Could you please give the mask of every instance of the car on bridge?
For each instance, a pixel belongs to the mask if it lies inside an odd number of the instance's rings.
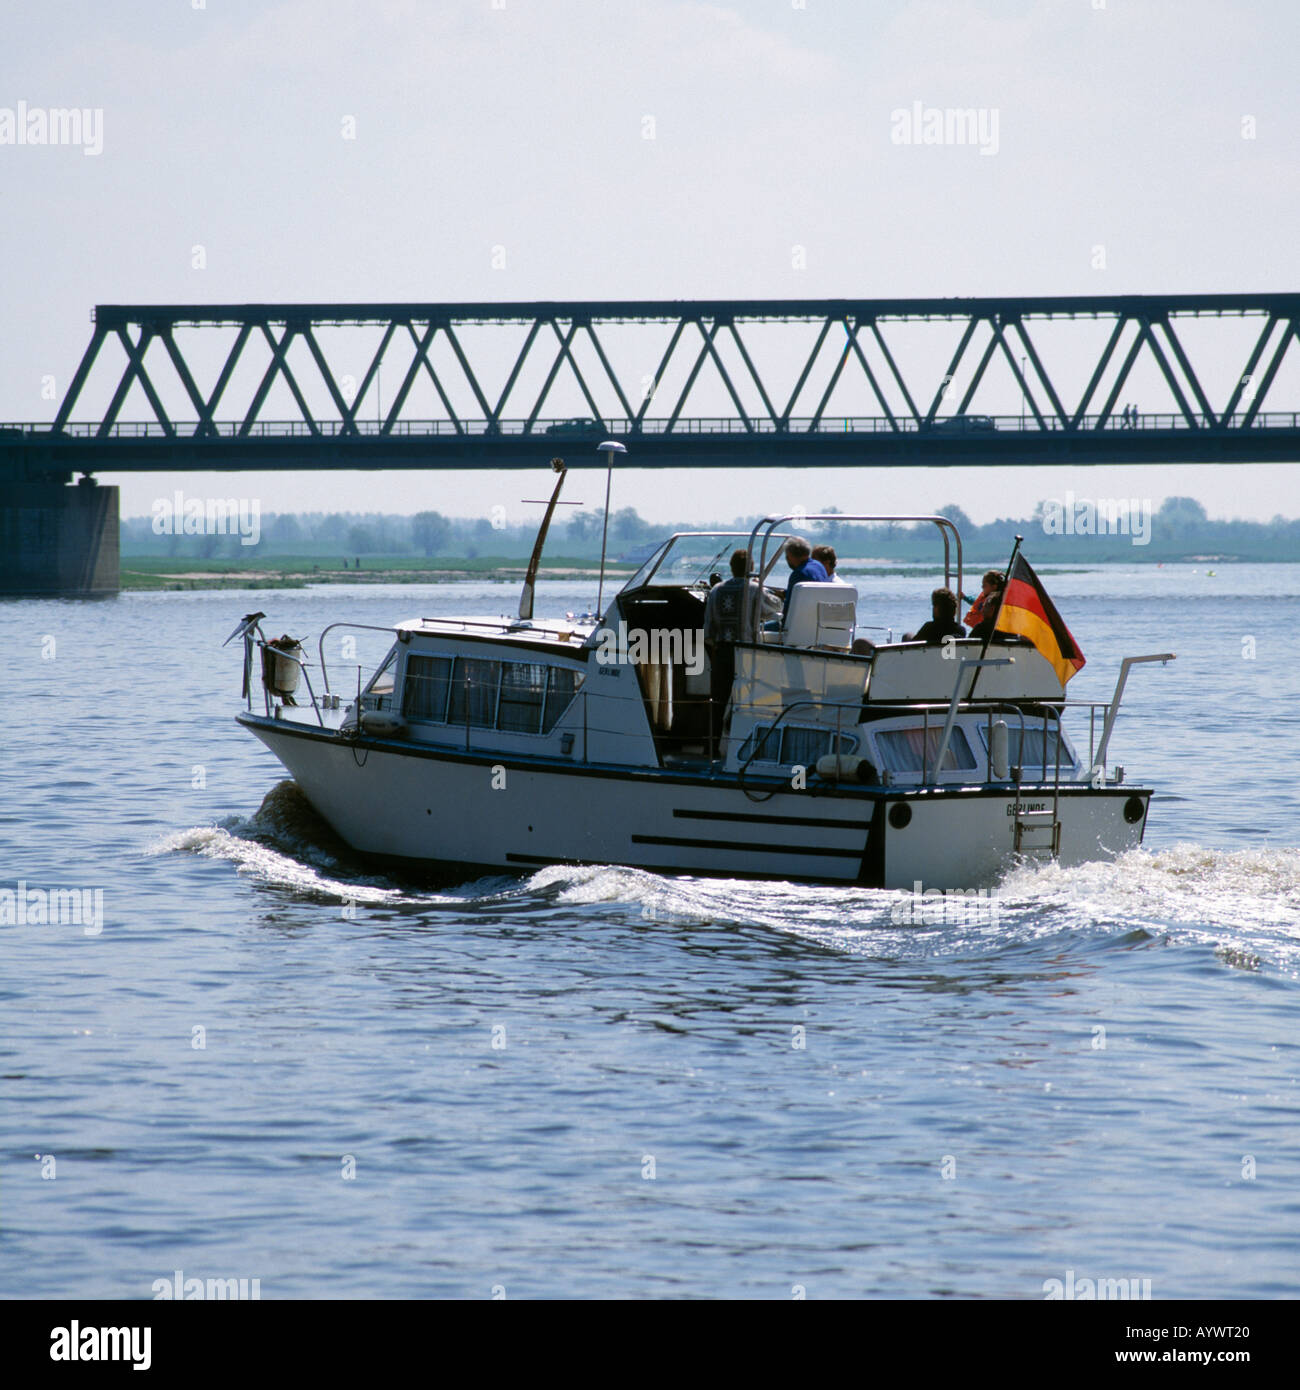
[[[590,419],[570,419],[570,420],[554,422],[546,427],[545,434],[549,436],[576,437],[592,437],[604,434],[604,428],[598,421]]]
[[[994,419],[986,415],[975,415],[960,414],[930,421],[926,427],[931,430],[948,434],[992,433],[997,428]]]

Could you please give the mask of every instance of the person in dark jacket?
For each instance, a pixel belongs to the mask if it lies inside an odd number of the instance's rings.
[[[757,596],[758,620],[773,619],[780,610],[780,599],[764,590],[757,578],[745,579],[750,559],[747,549],[736,549],[730,557],[731,578],[713,587],[708,594],[703,627],[703,640],[710,659],[711,714],[709,756],[718,757],[727,707],[731,696],[735,667],[734,644],[741,639],[744,628],[743,608],[747,598],[752,603]]]
[[[949,588],[943,587],[932,591],[932,618],[913,634],[905,635],[904,640],[938,643],[949,637],[960,638],[967,636],[965,630],[957,620],[958,604],[955,594]]]

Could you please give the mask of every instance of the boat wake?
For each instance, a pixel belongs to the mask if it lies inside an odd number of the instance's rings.
[[[1253,969],[1264,963],[1300,974],[1300,851],[1275,849],[1219,850],[1190,843],[1158,851],[1135,849],[1114,860],[1066,868],[1054,863],[1018,866],[988,893],[944,894],[663,876],[640,870],[611,867],[584,869],[553,867],[534,875],[528,886],[557,892],[560,900],[578,906],[623,904],[648,920],[680,925],[767,927],[846,952],[899,959],[983,957],[1026,945],[1068,940],[1099,945],[1157,937],[1175,944],[1207,944],[1228,964]]]
[[[534,910],[551,921],[596,916],[632,923],[703,929],[768,929],[837,951],[903,960],[986,957],[1012,948],[1064,938],[1101,944],[1140,935],[1211,946],[1229,964],[1253,968],[1263,963],[1300,974],[1300,851],[1292,849],[1216,849],[1194,844],[1128,852],[1117,859],[1065,868],[1056,863],[1026,864],[1008,873],[996,888],[978,893],[920,893],[675,875],[618,866],[550,866],[523,878],[505,875],[432,888],[367,868],[329,829],[290,780],[274,786],[254,815],[173,833],[150,847],[154,854],[187,853],[232,863],[241,875],[308,901],[383,906],[416,912],[426,908]]]
[[[149,847],[150,854],[188,853],[233,864],[238,872],[264,885],[286,891],[306,901],[395,906],[463,901],[468,885],[446,894],[416,891],[392,876],[370,872],[311,807],[294,781],[285,780],[272,787],[252,817],[230,816],[217,824],[187,829],[166,836]]]
[[[1046,907],[1062,906],[1089,919],[1138,926],[1208,926],[1275,933],[1300,941],[1300,850],[1271,848],[1222,850],[1182,842],[1164,850],[1133,850],[1113,861],[1091,863],[1070,868],[1050,864],[1020,868],[1006,877],[1001,890],[1010,899],[1025,898]]]

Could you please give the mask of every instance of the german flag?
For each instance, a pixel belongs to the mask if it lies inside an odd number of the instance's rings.
[[[1085,663],[1085,658],[1038,578],[1024,557],[1017,553],[1006,582],[994,630],[1023,635],[1034,645],[1054,669],[1063,686]]]

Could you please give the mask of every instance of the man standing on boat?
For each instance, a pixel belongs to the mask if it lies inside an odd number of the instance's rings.
[[[749,552],[738,548],[730,557],[731,578],[713,587],[707,598],[702,639],[710,659],[710,712],[709,755],[711,759],[718,757],[724,719],[734,680],[735,662],[734,644],[740,639],[746,595],[746,574],[749,567]],[[759,620],[777,617],[781,610],[780,600],[763,589],[757,577],[748,581],[750,599],[757,588],[761,592]]]

